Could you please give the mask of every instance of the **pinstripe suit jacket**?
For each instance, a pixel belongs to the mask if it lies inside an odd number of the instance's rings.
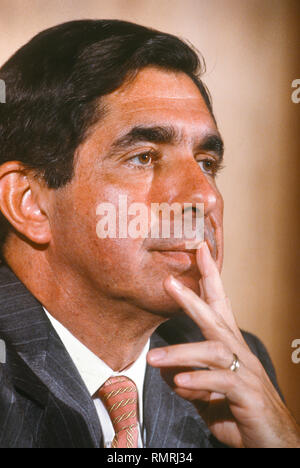
[[[66,350],[45,314],[40,304],[17,278],[8,267],[1,265],[0,270],[0,339],[4,340],[6,345],[6,362],[0,364],[0,448],[93,448],[102,447],[102,434],[95,407],[86,387]],[[146,446],[156,448],[178,448],[215,447],[222,446],[213,437],[192,404],[176,396],[161,377],[159,370],[150,367],[146,370],[144,400],[144,417],[147,437]],[[191,321],[185,318],[181,318],[164,323],[152,336],[151,347],[163,346],[169,344],[204,340],[199,331]],[[259,340],[252,335],[245,333],[245,337],[252,350],[261,360],[273,382],[277,386],[273,367],[265,349]]]

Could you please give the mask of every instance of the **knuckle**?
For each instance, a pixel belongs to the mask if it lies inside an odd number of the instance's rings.
[[[252,397],[251,399],[253,402],[253,406],[255,407],[255,411],[260,415],[265,414],[266,409],[267,407],[267,403],[265,399],[260,392],[256,391],[253,391]]]
[[[228,355],[233,353],[230,353],[227,347],[223,342],[219,341],[215,341],[212,343],[213,347],[213,351],[215,358],[216,356],[217,361],[223,364],[225,363],[226,364],[228,360]]]
[[[240,380],[238,376],[233,372],[229,370],[225,370],[223,375],[224,377],[224,381],[226,386],[237,386],[239,383],[240,385]]]
[[[260,396],[264,394],[264,388],[262,382],[260,378],[256,376],[253,376],[252,381],[252,386],[253,390],[258,394],[256,395],[260,395]]]
[[[228,331],[228,327],[223,318],[223,317],[218,314],[215,321],[215,326],[223,332],[226,331]]]

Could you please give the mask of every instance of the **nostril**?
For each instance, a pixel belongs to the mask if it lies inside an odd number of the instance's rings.
[[[186,207],[185,205],[183,212],[184,214],[188,212],[188,211],[192,211],[193,214],[198,215],[196,214],[201,215],[201,212],[199,208],[195,206],[190,206]]]

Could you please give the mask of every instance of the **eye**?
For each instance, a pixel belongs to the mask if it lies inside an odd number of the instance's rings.
[[[215,176],[221,168],[221,167],[220,163],[212,159],[206,159],[204,160],[198,161],[198,163],[204,173]]]
[[[198,163],[203,171],[208,173],[212,172],[213,166],[213,162],[210,160],[203,160]]]
[[[151,153],[149,152],[144,152],[146,153],[142,153],[133,157],[129,160],[130,164],[132,164],[139,167],[148,167],[152,166],[153,162],[153,157]]]

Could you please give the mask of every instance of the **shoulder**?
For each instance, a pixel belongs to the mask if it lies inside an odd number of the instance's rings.
[[[0,262],[0,283],[1,289],[6,289],[4,288],[9,287],[19,281],[16,277],[14,273],[12,271],[6,264],[1,261]]]

